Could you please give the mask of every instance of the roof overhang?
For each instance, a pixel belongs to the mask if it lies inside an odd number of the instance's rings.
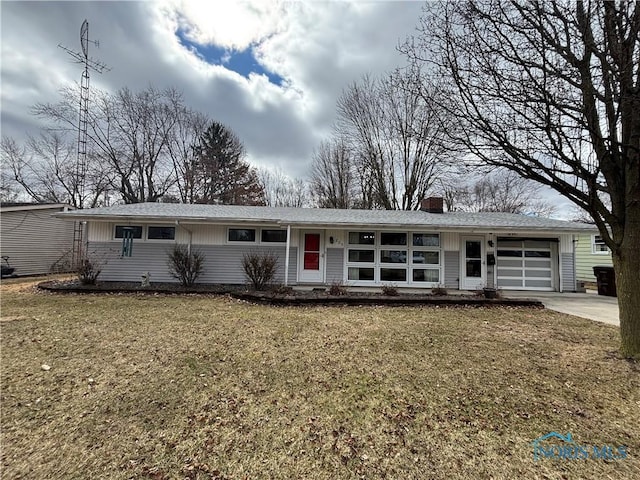
[[[348,222],[332,223],[308,221],[289,221],[285,219],[275,218],[209,217],[150,215],[110,215],[106,214],[94,215],[82,213],[78,210],[74,212],[60,212],[53,215],[60,218],[76,221],[117,222],[130,223],[157,223],[190,225],[277,225],[282,227],[328,229],[338,230],[357,229],[371,229],[378,230],[391,229],[414,230],[436,230],[440,232],[461,232],[473,234],[485,234],[508,235],[515,232],[531,232],[562,234],[578,234],[597,233],[598,229],[594,225],[586,224],[582,227],[561,227],[511,225],[500,226],[482,225],[462,225],[422,224],[401,222],[395,223],[370,223]]]
[[[68,204],[59,203],[57,204],[34,204],[26,205],[4,206],[0,207],[0,212],[24,211],[39,210],[45,210],[49,209],[54,210],[60,210],[62,209],[73,210],[76,208]]]

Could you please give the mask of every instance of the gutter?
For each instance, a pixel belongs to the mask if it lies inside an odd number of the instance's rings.
[[[155,222],[159,223],[182,222],[189,224],[209,224],[228,225],[232,224],[277,225],[283,228],[290,227],[337,229],[343,230],[368,228],[377,230],[384,229],[392,229],[415,230],[433,229],[442,232],[462,232],[472,234],[486,234],[500,232],[510,233],[519,232],[560,232],[568,234],[577,233],[587,234],[597,232],[597,228],[589,225],[582,228],[574,228],[558,226],[508,226],[451,225],[433,224],[409,223],[338,223],[303,221],[290,221],[279,219],[259,219],[224,217],[209,218],[205,217],[182,217],[127,215],[101,215],[79,214],[75,212],[58,212],[52,216],[76,221],[81,220],[118,222],[141,222],[148,223]]]

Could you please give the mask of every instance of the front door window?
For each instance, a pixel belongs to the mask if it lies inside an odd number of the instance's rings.
[[[314,233],[306,233],[304,236],[304,245],[303,264],[305,270],[320,270],[320,234]]]
[[[483,237],[472,237],[462,238],[461,249],[461,264],[460,289],[473,290],[482,288],[486,279],[486,270],[485,263],[483,259],[484,254]]]
[[[481,242],[476,240],[467,240],[465,243],[466,265],[466,277],[481,278],[482,274]]]

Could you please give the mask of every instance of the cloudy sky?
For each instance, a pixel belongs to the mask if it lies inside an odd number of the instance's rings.
[[[29,114],[30,107],[39,102],[56,102],[61,86],[80,81],[81,68],[58,45],[80,52],[79,30],[83,20],[88,19],[90,40],[99,40],[99,48],[89,45],[89,55],[108,65],[111,71],[91,75],[92,86],[113,91],[126,86],[135,91],[152,85],[159,88],[176,87],[181,90],[188,105],[231,127],[246,145],[251,163],[279,168],[294,176],[306,177],[309,173],[312,151],[330,131],[335,115],[335,103],[343,88],[366,73],[382,73],[404,63],[404,58],[395,50],[399,43],[414,31],[422,6],[421,2],[362,1],[344,2],[299,2],[213,0],[209,1],[105,2],[1,2],[1,78],[2,134],[19,138],[40,128],[39,120]]]

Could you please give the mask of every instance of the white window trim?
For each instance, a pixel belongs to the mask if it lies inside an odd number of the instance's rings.
[[[599,235],[595,235],[595,234],[591,236],[591,253],[594,255],[610,255],[610,250],[606,244],[605,245],[603,241],[601,244],[596,243],[596,237],[602,237]],[[596,250],[596,245],[604,245],[606,249],[607,250]]]

